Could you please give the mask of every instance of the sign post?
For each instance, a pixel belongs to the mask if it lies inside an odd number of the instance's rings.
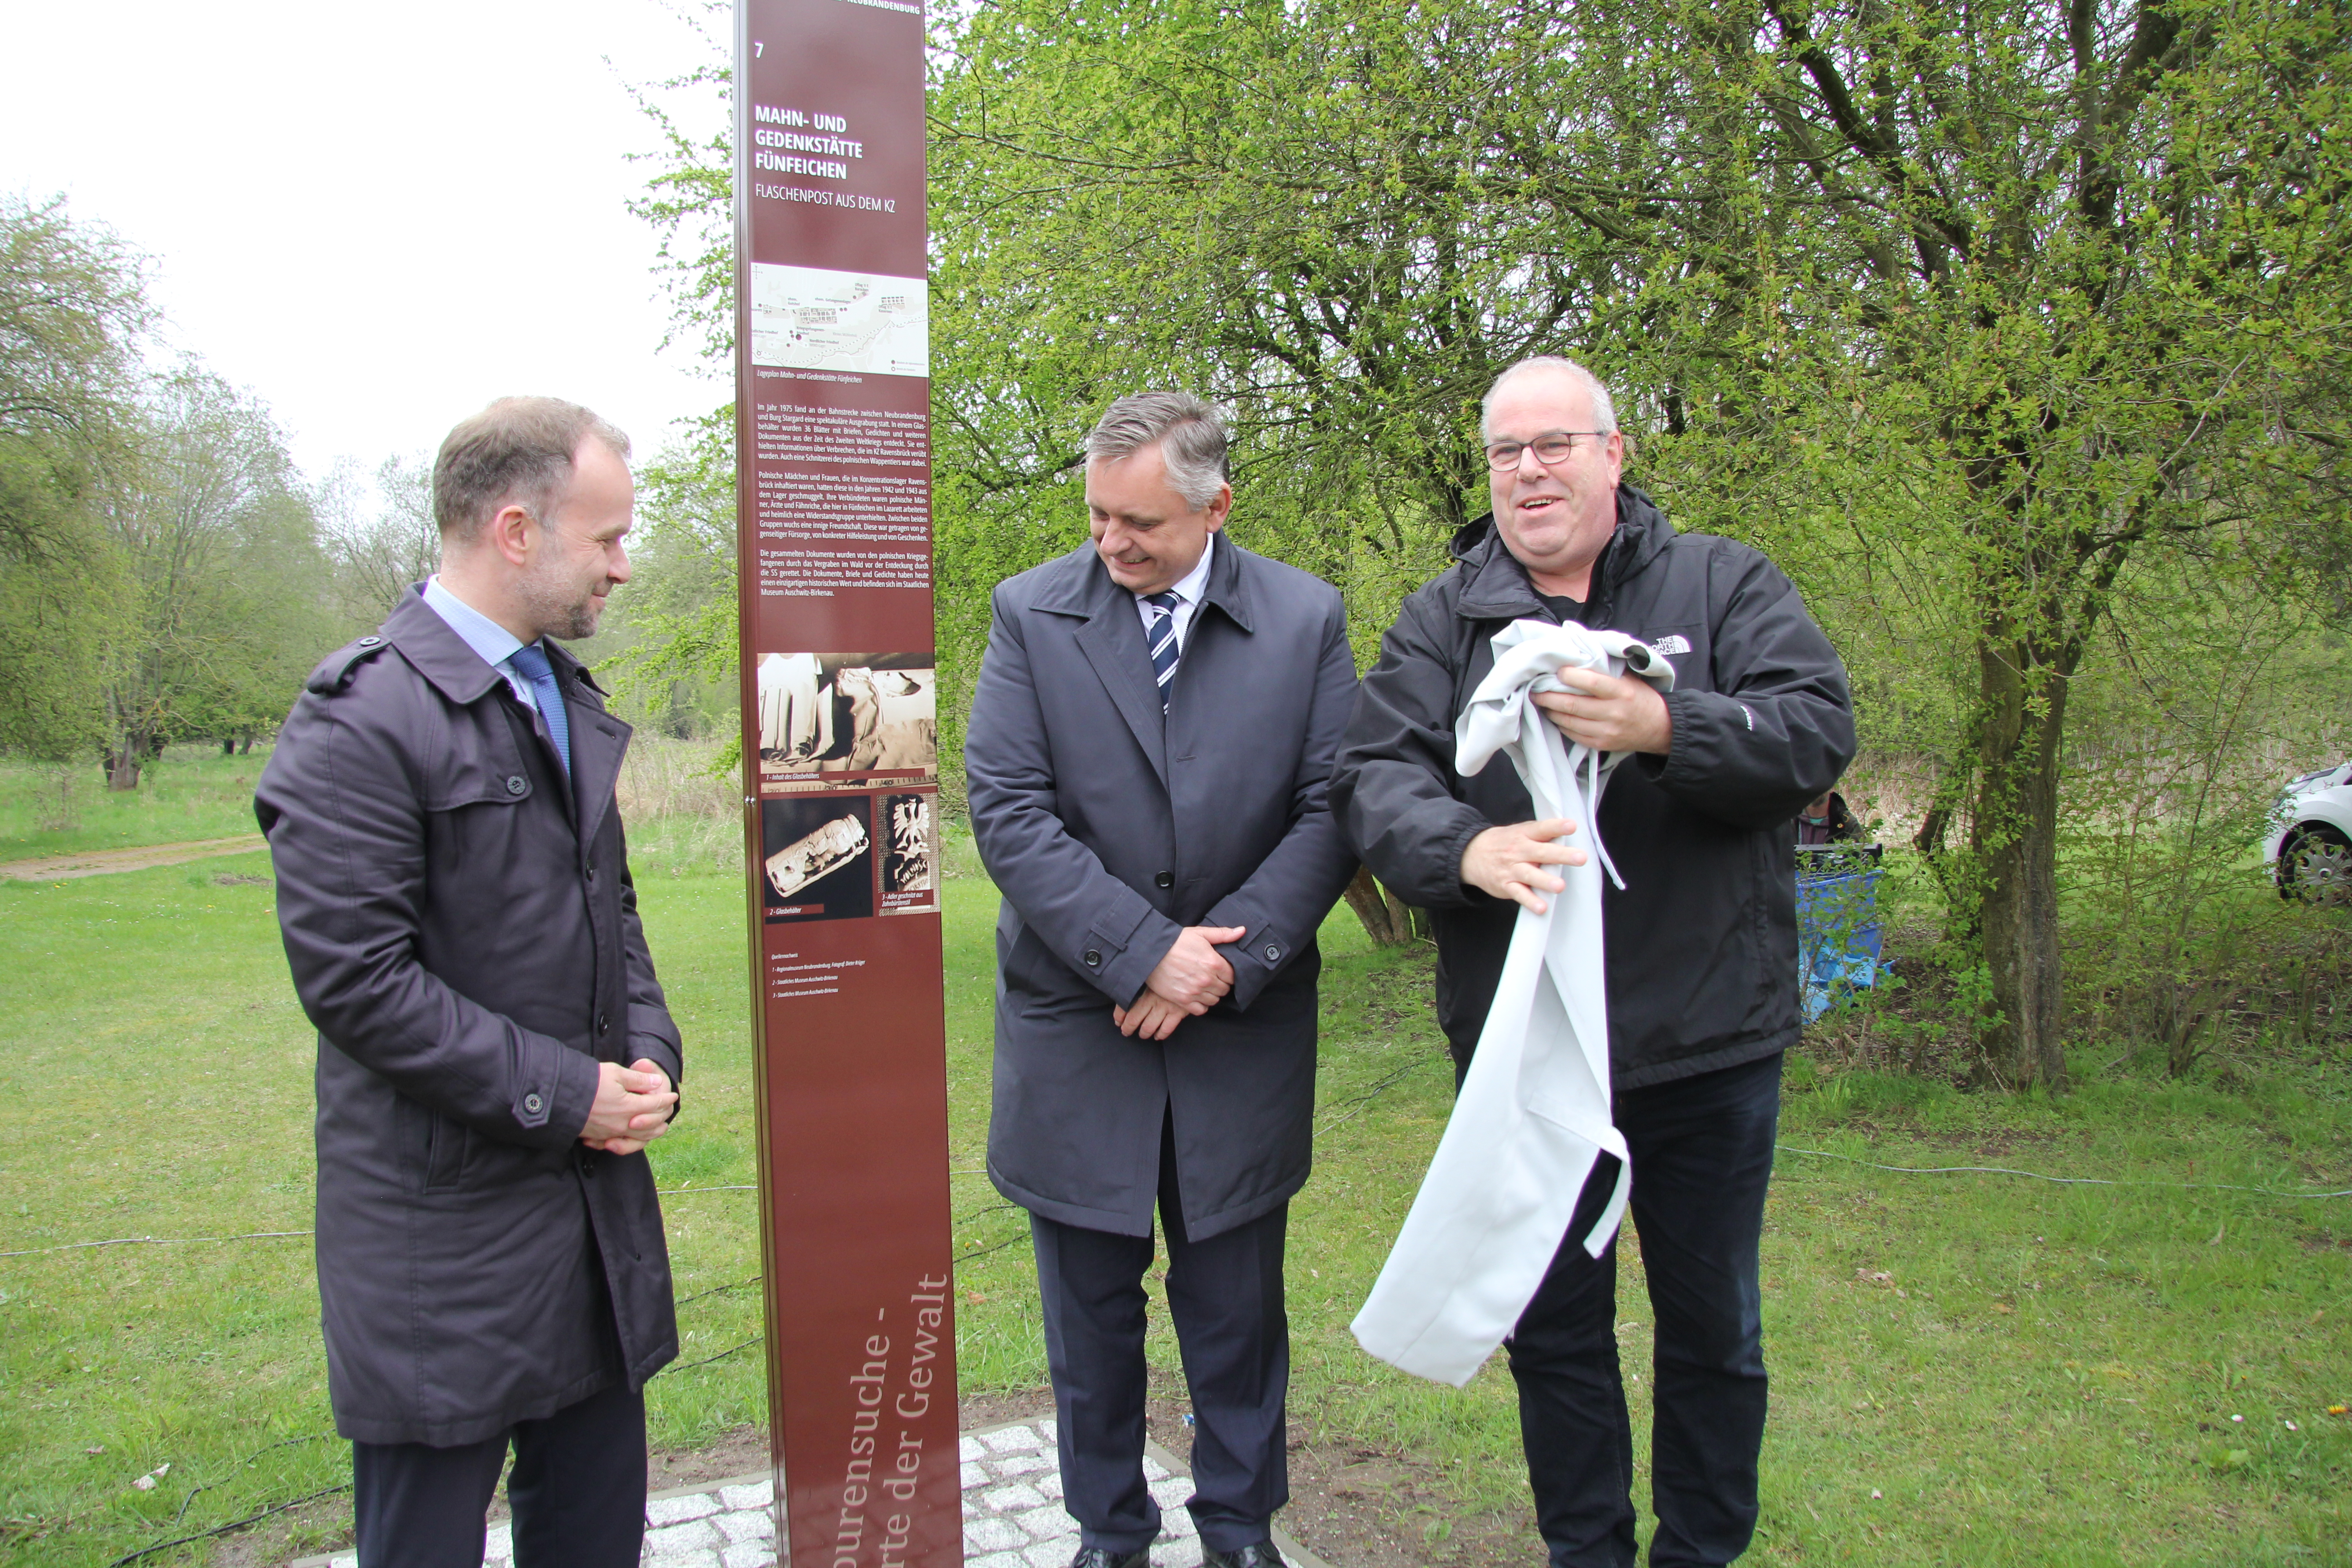
[[[923,16],[917,0],[738,0],[735,62],[736,343],[741,714],[770,1406],[782,1563],[793,1568],[935,1568],[962,1562],[947,1147],[929,481]]]

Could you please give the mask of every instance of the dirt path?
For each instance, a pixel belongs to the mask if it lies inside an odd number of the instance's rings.
[[[251,852],[266,847],[266,839],[258,833],[226,838],[92,851],[0,864],[0,879],[37,881],[51,881],[163,867],[203,858]]]

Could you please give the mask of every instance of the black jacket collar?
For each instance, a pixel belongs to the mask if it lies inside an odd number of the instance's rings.
[[[1547,614],[1523,567],[1504,544],[1490,512],[1458,529],[1449,547],[1462,578],[1454,610],[1460,617],[1475,620],[1541,618]],[[1646,494],[1632,486],[1621,484],[1616,494],[1617,525],[1596,567],[1596,597],[1607,595],[1631,574],[1663,551],[1676,531]]]
[[[421,584],[404,595],[383,624],[382,634],[396,651],[449,701],[468,706],[494,689],[503,679],[422,596]]]
[[[404,595],[383,625],[381,636],[447,699],[460,704],[469,704],[494,689],[504,679],[424,598],[420,583]],[[587,668],[563,646],[551,639],[541,640],[560,686],[568,690],[576,684],[604,693]]]

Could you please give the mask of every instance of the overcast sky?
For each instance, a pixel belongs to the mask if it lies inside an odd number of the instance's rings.
[[[101,221],[154,260],[154,297],[169,318],[169,338],[268,404],[289,434],[297,459],[316,478],[346,456],[371,468],[387,454],[429,454],[453,422],[501,393],[547,393],[587,403],[631,434],[641,455],[659,446],[672,419],[709,411],[730,394],[681,347],[659,350],[668,314],[653,266],[655,234],[624,209],[651,171],[625,158],[657,145],[623,81],[651,82],[701,62],[709,47],[662,0],[409,0],[398,6],[347,6],[310,0],[121,0],[86,5],[3,0],[7,47],[0,65],[0,189],[38,201],[62,192],[77,219]],[[724,122],[724,104],[705,97],[677,104],[708,133]]]

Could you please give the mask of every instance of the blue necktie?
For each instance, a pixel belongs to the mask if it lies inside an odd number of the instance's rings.
[[[1160,614],[1149,629],[1148,641],[1164,713],[1168,710],[1173,676],[1180,658],[1174,611],[1181,600],[1172,590],[1142,596],[1142,602],[1156,608]]]
[[[532,690],[540,712],[546,722],[568,778],[570,767],[568,715],[548,656],[536,643],[519,647],[508,660],[525,679]]]

